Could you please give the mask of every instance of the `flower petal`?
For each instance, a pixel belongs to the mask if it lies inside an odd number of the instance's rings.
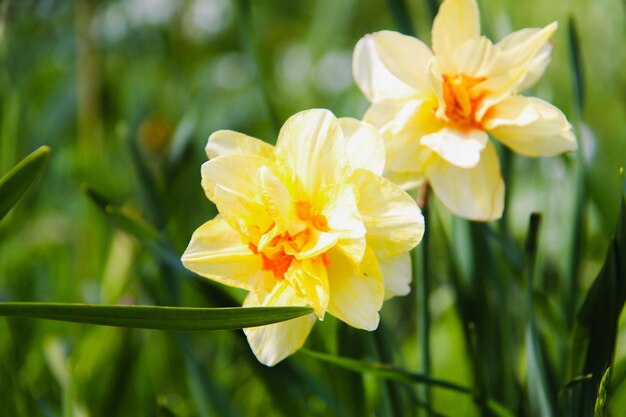
[[[378,257],[383,259],[395,256],[408,251],[414,247],[421,241],[424,231],[424,219],[415,201],[405,192],[396,185],[384,178],[375,175],[365,170],[356,170],[353,176],[355,182],[359,188],[359,209],[367,231],[366,238],[368,247],[373,249]]]
[[[392,99],[409,98],[419,93],[415,88],[408,84],[412,77],[406,80],[401,80],[387,68],[380,56],[374,35],[365,35],[358,41],[353,54],[352,71],[355,82],[360,89],[370,102],[376,102],[385,99]]]
[[[292,195],[289,190],[277,176],[268,168],[264,166],[259,169],[256,180],[261,200],[266,208],[268,213],[276,223],[279,232],[287,231],[293,236],[305,229],[306,225],[303,220],[298,217],[295,208],[295,203]]]
[[[345,148],[346,144],[338,121],[330,111],[321,109],[314,109],[300,112],[288,119],[281,129],[277,144],[276,151],[277,157],[289,167],[300,181],[310,198],[322,189],[325,185],[342,182],[350,170]]]
[[[294,261],[285,274],[284,279],[295,289],[297,294],[305,300],[307,305],[311,306],[314,310],[318,318],[322,320],[329,304],[329,282],[325,263],[322,257],[318,257],[299,261]]]
[[[421,41],[414,37],[391,31],[380,31],[370,35],[373,40],[376,52],[382,63],[392,74],[400,80],[413,88],[418,94],[428,94],[430,91],[430,85],[428,81],[426,68],[433,55],[429,48]]]
[[[476,78],[488,76],[498,56],[498,50],[486,37],[482,36],[474,39],[469,39],[455,50],[452,57],[452,61],[455,67],[455,72]]]
[[[352,263],[339,251],[329,251],[329,265],[328,269],[330,289],[330,300],[328,312],[353,327],[372,331],[377,328],[379,321],[378,312],[382,306],[385,291],[383,279],[377,259],[372,250],[368,249],[365,253],[362,264],[356,270]]]
[[[244,329],[249,344],[253,352],[259,361],[268,366],[273,366],[298,350],[302,346],[316,321],[315,313],[270,325]],[[250,292],[244,302],[244,307],[271,306],[307,306],[306,301],[297,295],[295,290],[284,280],[273,289],[272,293],[260,292]]]
[[[440,130],[444,125],[433,115],[438,103],[434,97],[403,101],[383,101],[371,105],[364,117],[364,120],[374,125],[382,135],[386,151],[385,164],[385,170],[400,173],[415,173],[412,177],[421,175],[431,151],[420,143],[420,138],[424,135]]]
[[[266,209],[261,203],[235,191],[224,188],[220,185],[215,186],[213,200],[222,216],[233,228],[244,236],[252,240],[257,239],[271,227],[273,220],[268,214]]]
[[[480,35],[480,20],[478,8],[475,0],[445,0],[440,7],[437,15],[434,20],[432,30],[432,40],[433,50],[442,64],[442,70],[445,70],[455,49],[470,39],[478,38]]]
[[[527,28],[511,33],[496,44],[500,51],[498,63],[494,68],[494,73],[498,73],[504,71],[520,66],[524,68],[526,73],[518,88],[520,91],[533,85],[543,73],[549,62],[552,48],[550,40],[558,26],[555,21],[543,28]]]
[[[385,163],[385,149],[383,141],[375,127],[369,123],[360,121],[352,118],[339,118],[339,122],[345,138],[347,142],[347,153],[352,169],[361,168],[367,169],[377,174],[381,175],[383,171]]]
[[[219,217],[200,226],[194,233],[188,246],[181,259],[184,266],[188,269],[204,277],[217,281],[226,285],[249,290],[269,290],[274,283],[272,276],[263,271],[261,257],[252,253],[248,247],[242,242],[239,234]]]
[[[410,285],[412,278],[412,272],[411,261],[409,252],[405,252],[397,256],[390,258],[380,260],[380,268],[384,279],[385,289],[385,300],[395,296],[402,296],[407,295],[410,291]]]
[[[511,149],[520,154],[533,157],[546,156],[552,156],[574,150],[578,147],[571,126],[565,116],[559,109],[547,102],[537,98],[532,97],[514,96],[493,107],[488,114],[489,118],[484,127],[494,136]]]
[[[448,162],[462,168],[470,168],[475,166],[479,163],[481,151],[485,148],[488,138],[487,134],[481,130],[475,129],[467,131],[462,131],[450,128],[444,128],[437,132],[422,137],[421,140],[422,145],[427,146]]]
[[[251,155],[240,155],[233,154],[217,157],[204,163],[201,168],[202,182],[202,186],[207,196],[210,200],[214,200],[214,193],[215,185],[218,184],[227,189],[235,191],[251,199],[257,194],[257,189],[255,180],[258,170],[268,162],[266,159]]]
[[[426,173],[434,192],[444,205],[458,216],[477,221],[487,221],[501,218],[504,202],[504,183],[501,177],[498,156],[492,143],[488,143],[481,154],[479,163],[473,168],[465,169],[451,164],[444,160],[440,159],[428,167]]]
[[[213,133],[209,138],[205,150],[209,160],[222,155],[240,154],[241,155],[253,155],[264,158],[271,159],[274,153],[274,147],[263,141],[238,132],[227,130],[221,130]]]

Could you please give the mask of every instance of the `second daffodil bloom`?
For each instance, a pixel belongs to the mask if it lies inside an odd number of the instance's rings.
[[[254,138],[232,131],[219,131],[210,136],[206,150],[210,160],[202,166],[202,185],[207,195],[216,205],[220,214],[200,227],[194,234],[181,260],[187,268],[207,278],[249,291],[243,306],[310,306],[315,310],[312,314],[284,322],[244,330],[256,358],[266,365],[274,365],[301,347],[316,320],[322,320],[327,312],[356,328],[374,330],[379,324],[379,311],[385,298],[408,294],[411,275],[409,251],[421,241],[425,223],[415,201],[399,187],[381,176],[384,165],[384,149],[382,140],[373,126],[355,119],[337,119],[328,110],[308,110],[292,116],[281,129],[276,147]]]
[[[474,220],[492,220],[500,217],[503,209],[504,188],[496,151],[488,139],[488,133],[519,154],[532,157],[549,156],[576,149],[576,141],[566,117],[560,110],[543,100],[517,94],[535,83],[543,73],[550,59],[552,45],[550,39],[557,27],[556,21],[541,29],[525,29],[512,33],[495,44],[480,34],[479,14],[475,0],[444,0],[432,27],[432,51],[418,39],[389,31],[382,31],[363,37],[356,46],[353,59],[353,72],[357,84],[372,104],[363,119],[378,127],[384,138],[387,152],[386,176],[406,189],[428,181],[436,195],[454,214]]]

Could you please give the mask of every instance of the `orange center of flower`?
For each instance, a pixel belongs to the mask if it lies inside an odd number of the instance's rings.
[[[462,130],[467,130],[475,128],[482,128],[480,121],[476,119],[476,110],[484,96],[483,92],[476,92],[473,87],[485,80],[485,77],[472,77],[462,74],[458,74],[453,76],[447,75],[443,75],[443,98],[446,106],[445,113],[448,119],[456,125],[456,127]]]
[[[302,231],[293,235],[288,232],[281,233],[262,243],[263,237],[257,246],[251,242],[247,245],[252,252],[261,256],[262,260],[262,269],[273,273],[274,277],[277,281],[281,281],[298,253],[307,245],[311,236],[311,227],[321,231],[329,231],[328,222],[324,215],[314,213],[312,205],[307,201],[299,201],[295,203],[296,213],[299,218],[308,222],[309,226]],[[324,265],[328,266],[329,262],[326,254],[321,255]],[[275,227],[273,223],[265,235],[272,233]]]

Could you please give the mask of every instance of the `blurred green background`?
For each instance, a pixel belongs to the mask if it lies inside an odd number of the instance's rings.
[[[243,295],[189,277],[171,257],[181,255],[195,228],[216,214],[199,185],[206,138],[217,129],[232,129],[273,142],[281,124],[296,111],[316,107],[330,108],[337,116],[361,117],[367,105],[351,78],[351,51],[360,37],[375,30],[397,29],[402,20],[392,17],[400,2],[379,0],[260,1],[226,0],[127,0],[115,1],[3,0],[0,6],[0,176],[38,146],[49,145],[53,150],[44,174],[17,207],[0,223],[0,301],[39,301],[207,306],[236,305]],[[507,211],[503,221],[485,226],[456,220],[434,200],[427,219],[429,238],[428,263],[432,372],[436,376],[474,387],[507,405],[517,415],[530,415],[525,330],[528,311],[525,280],[519,261],[531,211],[543,213],[535,287],[538,326],[551,398],[558,402],[567,396],[565,371],[576,311],[603,262],[618,218],[620,187],[618,169],[626,164],[626,10],[622,0],[514,1],[481,0],[483,32],[495,41],[514,30],[559,22],[552,63],[542,80],[529,92],[559,106],[574,124],[580,146],[580,154],[548,159],[525,159],[501,150],[507,186]],[[270,369],[256,363],[241,332],[181,333],[122,329],[19,319],[0,319],[0,415],[13,416],[314,416],[415,415],[425,410],[420,392],[407,385],[381,381],[317,362],[301,353]],[[373,334],[351,329],[331,317],[316,326],[306,346],[314,350],[392,363],[409,370],[420,370],[416,292],[384,304],[381,328]],[[87,185],[133,218],[158,230],[167,255],[116,227],[86,195]],[[626,409],[626,339],[626,320],[621,320],[607,414],[621,417]],[[431,408],[448,417],[489,415],[469,397],[433,388]],[[409,0],[407,6],[413,32],[427,43],[436,0]],[[570,17],[576,23],[584,88],[577,87],[571,49]]]

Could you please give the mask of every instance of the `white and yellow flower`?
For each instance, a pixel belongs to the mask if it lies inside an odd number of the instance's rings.
[[[524,29],[510,34],[495,45],[480,33],[479,14],[475,0],[444,0],[432,27],[432,51],[418,39],[387,30],[367,35],[358,42],[353,55],[353,73],[357,84],[372,104],[363,119],[379,128],[385,142],[387,157],[385,175],[406,189],[415,187],[426,180],[443,203],[457,215],[476,220],[492,220],[500,217],[503,209],[504,186],[495,149],[488,139],[488,133],[519,154],[533,157],[550,156],[577,149],[576,141],[570,125],[561,111],[547,102],[537,98],[521,96],[517,93],[534,84],[544,72],[549,62],[552,48],[551,37],[557,27],[556,21],[543,28]]]
[[[243,306],[312,306],[314,314],[284,322],[245,330],[250,345],[257,358],[266,365],[274,365],[301,347],[316,319],[323,319],[326,311],[355,328],[373,330],[378,326],[380,309],[385,298],[408,294],[411,275],[408,251],[419,243],[424,231],[424,222],[418,207],[411,197],[390,181],[381,177],[384,166],[384,147],[379,134],[370,124],[353,119],[337,119],[328,110],[308,110],[292,116],[281,129],[276,147],[254,138],[232,131],[219,131],[210,136],[206,150],[210,160],[202,165],[202,184],[207,196],[217,205],[220,215],[201,226],[194,234],[181,260],[187,268],[207,278],[250,291]]]

